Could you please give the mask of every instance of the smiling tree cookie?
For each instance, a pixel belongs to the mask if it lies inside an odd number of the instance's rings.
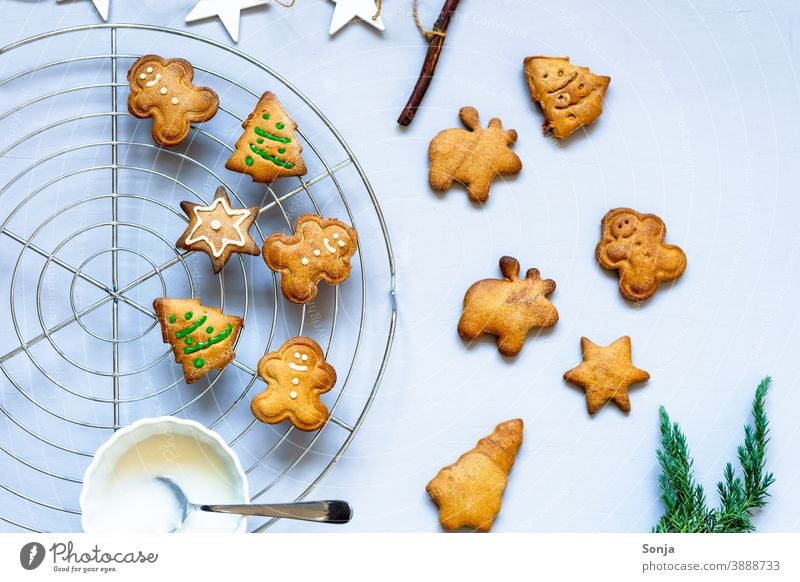
[[[216,192],[213,202],[207,206],[185,201],[180,202],[181,207],[189,218],[189,224],[181,237],[176,243],[177,247],[192,251],[201,251],[207,253],[211,260],[214,272],[218,274],[233,253],[260,255],[260,249],[250,236],[249,230],[258,216],[259,206],[242,209],[235,209],[231,207],[228,195],[224,187],[220,186]]]
[[[466,185],[469,198],[474,202],[484,203],[488,198],[492,182],[496,176],[515,174],[521,171],[522,165],[520,158],[510,149],[517,139],[516,130],[503,130],[501,119],[495,118],[491,119],[487,128],[481,128],[478,111],[472,107],[463,107],[459,113],[460,119],[468,130],[454,128],[445,130],[436,135],[429,145],[430,172],[428,181],[435,191],[447,191],[455,180]]]
[[[524,59],[524,70],[528,82],[532,100],[539,103],[544,113],[545,119],[543,127],[545,133],[552,130],[553,136],[563,140],[580,127],[593,123],[602,114],[602,102],[611,80],[610,77],[595,75],[588,68],[576,66],[569,62],[569,57],[553,57],[535,56]]]
[[[464,299],[463,313],[458,324],[458,333],[465,340],[472,341],[486,333],[497,336],[497,348],[504,356],[515,356],[521,351],[528,332],[534,328],[545,328],[554,326],[558,320],[558,314],[556,309],[546,297],[556,289],[556,283],[551,279],[542,280],[539,271],[534,268],[528,269],[525,279],[519,279],[520,265],[516,258],[505,256],[500,259],[500,268],[504,279],[483,279],[473,284],[468,290]]]
[[[254,182],[270,183],[279,178],[290,176],[302,176],[308,171],[301,155],[302,147],[295,134],[297,125],[282,106],[277,97],[271,92],[264,92],[252,113],[246,118],[242,125],[244,132],[236,143],[234,152],[224,166],[230,170],[250,175]]]
[[[206,375],[213,369],[221,370],[235,358],[234,344],[243,324],[242,318],[224,314],[218,309],[202,305],[199,299],[182,299],[160,298],[154,301],[153,305],[161,326],[163,342],[171,344],[176,362],[182,365],[186,383],[192,383]]]
[[[583,361],[580,365],[564,373],[564,379],[585,389],[587,406],[589,414],[594,414],[610,400],[625,412],[629,412],[631,407],[628,391],[632,384],[647,381],[650,377],[649,373],[632,365],[630,336],[623,336],[607,347],[597,345],[587,338],[581,338]]]
[[[270,269],[281,274],[281,289],[285,297],[294,303],[303,304],[312,301],[317,295],[319,282],[324,281],[335,286],[347,279],[351,271],[351,259],[357,250],[358,240],[357,232],[350,226],[334,218],[324,218],[310,213],[299,216],[295,225],[295,234],[289,235],[274,233],[265,240],[263,247],[264,259]]]
[[[288,419],[296,428],[305,431],[313,431],[322,427],[330,416],[326,405],[320,401],[320,395],[331,390],[336,382],[336,373],[333,367],[325,361],[321,347],[311,338],[299,336],[291,339],[282,345],[280,349],[261,358],[258,367],[259,376],[267,383],[267,389],[254,397],[251,403],[252,414],[259,420],[269,424],[275,424]]]
[[[643,301],[653,295],[661,282],[674,280],[684,272],[687,264],[686,256],[681,248],[675,245],[664,243],[666,232],[666,225],[658,216],[651,214],[643,214],[628,208],[617,208],[608,212],[601,221],[601,238],[596,247],[596,258],[604,268],[619,270],[619,288],[622,295],[632,301]]]
[[[508,477],[523,439],[523,422],[520,418],[500,423],[492,433],[478,442],[475,448],[462,455],[456,462],[442,469],[427,485],[426,491],[439,508],[439,521],[446,530],[453,530],[465,527],[485,532],[490,530],[496,517],[500,513],[502,496],[507,485]]]
[[[168,147],[177,145],[184,141],[189,134],[191,123],[208,121],[215,116],[218,110],[219,100],[217,95],[211,88],[195,86],[193,82],[194,69],[188,61],[181,59],[165,59],[156,55],[145,55],[134,62],[128,73],[128,79],[131,89],[128,100],[129,113],[138,118],[153,118],[152,136],[155,143],[161,146]]]

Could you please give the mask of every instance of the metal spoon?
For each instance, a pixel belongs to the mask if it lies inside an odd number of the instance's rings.
[[[169,477],[159,476],[155,479],[162,482],[171,490],[177,501],[180,512],[180,519],[175,529],[179,529],[189,514],[195,510],[219,513],[292,519],[327,523],[342,524],[348,523],[352,517],[352,509],[349,503],[345,501],[335,500],[273,504],[241,504],[219,505],[201,505],[190,502],[181,487]]]

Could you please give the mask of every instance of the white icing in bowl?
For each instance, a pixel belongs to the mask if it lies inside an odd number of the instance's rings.
[[[169,532],[175,527],[178,517],[177,501],[167,487],[154,479],[158,476],[170,477],[181,487],[191,502],[216,504],[249,503],[249,497],[246,476],[237,457],[220,436],[195,421],[166,417],[140,420],[118,431],[98,449],[84,476],[80,500],[82,530],[91,533],[118,532]],[[188,516],[179,532],[233,532],[246,530],[246,519],[242,516],[218,514],[196,511]]]

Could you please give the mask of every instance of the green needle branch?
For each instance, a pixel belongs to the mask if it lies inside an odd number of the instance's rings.
[[[768,489],[774,482],[773,473],[765,472],[766,448],[769,438],[769,426],[764,407],[764,401],[772,378],[766,377],[760,383],[756,391],[752,408],[753,424],[744,426],[745,437],[744,444],[738,447],[738,458],[744,478],[738,476],[731,463],[726,464],[724,479],[716,485],[721,506],[712,510],[708,508],[703,487],[695,481],[692,461],[685,436],[677,423],[672,423],[664,407],[660,407],[661,448],[656,452],[661,468],[659,483],[665,512],[653,529],[654,533],[725,533],[754,531],[755,527],[751,520],[753,510],[764,507],[769,496]]]

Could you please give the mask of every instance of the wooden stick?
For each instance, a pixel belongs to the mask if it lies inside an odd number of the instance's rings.
[[[407,126],[411,123],[420,105],[431,82],[445,41],[447,28],[460,0],[446,0],[431,33],[427,34],[429,47],[417,82],[406,105],[397,121],[400,125]]]

